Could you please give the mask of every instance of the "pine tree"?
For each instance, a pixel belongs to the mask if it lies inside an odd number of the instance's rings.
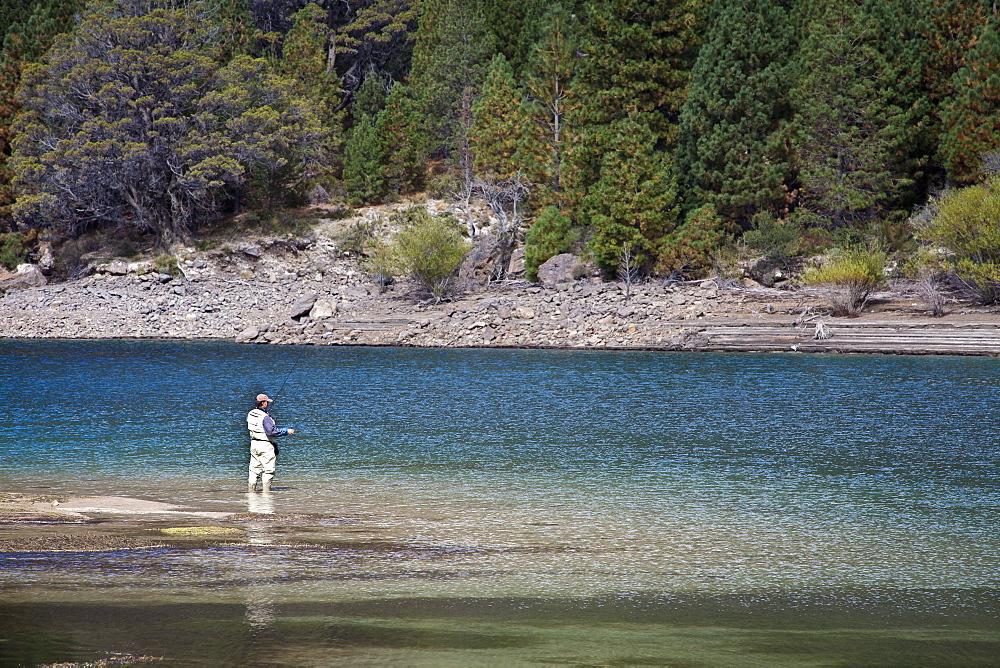
[[[935,179],[931,186],[942,187],[949,177],[941,144],[945,127],[942,116],[946,107],[956,96],[957,73],[967,65],[967,55],[973,51],[990,15],[996,11],[992,0],[920,0],[913,3],[913,10],[919,18],[918,28],[922,50],[920,61],[922,68],[921,82],[917,88],[927,98],[928,108],[922,135],[927,144],[929,178]]]
[[[521,152],[526,173],[536,186],[531,200],[538,209],[549,205],[561,206],[565,204],[563,193],[565,187],[563,175],[569,149],[573,142],[574,128],[572,121],[581,107],[577,77],[580,61],[578,51],[580,27],[578,21],[558,3],[550,9],[542,23],[542,37],[534,49],[526,69],[525,86],[528,92],[528,100],[525,106],[531,124]]]
[[[887,2],[883,0],[867,0],[862,8],[870,34],[865,38],[880,54],[884,60],[884,79],[880,84],[886,94],[886,102],[899,111],[892,115],[888,129],[890,170],[894,176],[894,184],[885,204],[908,215],[914,206],[924,201],[930,185],[928,172],[936,149],[937,134],[934,130],[933,103],[923,84],[928,57],[926,41],[922,34],[921,24],[925,19],[925,9],[920,2]]]
[[[308,102],[324,130],[325,138],[316,162],[310,167],[304,177],[310,181],[323,180],[336,171],[342,142],[343,114],[340,110],[342,100],[340,83],[335,71],[327,64],[328,30],[325,23],[326,12],[314,3],[310,3],[293,16],[293,26],[286,36],[283,46],[280,69],[283,74],[296,80],[303,96]]]
[[[357,118],[364,115],[374,118],[386,107],[389,94],[393,86],[392,81],[371,69],[362,85],[353,96],[350,108],[352,117]]]
[[[349,131],[344,151],[344,162],[343,179],[350,203],[355,205],[379,203],[385,195],[385,183],[383,175],[386,148],[371,119],[363,115]]]
[[[869,40],[868,18],[860,9],[860,3],[853,1],[845,4],[827,4],[811,24],[799,52],[795,85],[790,94],[796,113],[797,134],[795,140],[800,181],[803,189],[804,207],[799,213],[812,223],[837,228],[869,220],[878,215],[880,203],[892,193],[897,176],[891,172],[895,134],[904,114],[892,104],[892,93],[886,78],[891,71],[884,57]]]
[[[484,17],[498,51],[504,55],[514,72],[516,77],[520,76],[529,59],[535,45],[541,36],[540,25],[550,4],[542,0],[480,0]]]
[[[342,73],[341,78],[348,92],[358,90],[371,70],[390,79],[401,80],[408,74],[418,15],[418,3],[414,0],[371,0],[359,4],[359,8],[336,30],[336,45],[331,62],[335,59],[337,70]]]
[[[7,1],[0,5],[0,44],[3,44],[3,40],[13,24],[21,22],[25,16],[30,14],[32,10],[38,3],[31,0],[5,0]]]
[[[248,0],[211,0],[215,10],[215,22],[224,33],[222,57],[227,60],[237,55],[253,55],[263,42],[263,35],[255,28],[252,15],[249,8]]]
[[[951,183],[966,184],[976,181],[982,174],[982,155],[1000,150],[1000,17],[994,15],[988,21],[974,47],[966,56],[966,65],[953,76],[954,97],[942,104],[941,115],[944,132],[941,139],[940,152]]]
[[[995,3],[991,0],[921,0],[913,4],[923,18],[920,29],[927,54],[924,64],[924,87],[935,105],[939,105],[954,97],[955,75],[967,65],[966,57],[974,48],[987,23],[988,17],[996,13]]]
[[[780,131],[790,115],[786,92],[788,84],[788,66],[793,49],[786,19],[788,7],[784,0],[715,0],[710,18],[710,27],[693,70],[691,89],[680,114],[677,170],[689,210],[709,203],[723,217],[744,223],[758,210],[779,208],[783,194],[780,187],[788,180],[789,166]]]
[[[522,103],[522,97],[515,81],[513,71],[503,54],[497,53],[492,60],[484,82],[481,94],[472,107],[473,121],[470,138],[474,157],[474,170],[476,174],[497,179],[507,179],[513,177],[522,167],[519,152],[528,122]]]
[[[704,276],[712,267],[712,252],[720,247],[727,236],[731,236],[735,226],[722,219],[711,205],[705,205],[689,212],[683,224],[679,225],[667,238],[663,245],[657,266],[657,271],[662,274],[679,276],[698,277]]]
[[[662,246],[676,225],[677,212],[675,189],[670,162],[666,154],[654,149],[658,136],[643,120],[643,116],[637,113],[606,127],[607,136],[602,138],[604,144],[611,148],[602,155],[598,171],[598,179],[589,190],[582,203],[582,210],[592,229],[590,245],[599,268],[612,275],[617,268],[620,252],[626,244],[630,247],[638,266],[644,266],[647,270],[655,264],[663,250]]]
[[[592,125],[603,125],[639,112],[655,134],[660,148],[672,149],[676,135],[676,125],[681,107],[687,94],[691,68],[697,55],[698,12],[703,4],[703,0],[604,0],[587,2],[585,23],[587,30],[581,47],[585,55],[581,71],[582,95],[586,100],[586,121]]]
[[[427,155],[447,156],[467,142],[464,132],[462,118],[471,118],[471,104],[481,85],[488,63],[494,52],[492,41],[477,0],[425,0],[422,4],[414,49],[409,87],[422,119],[423,152]]]
[[[417,192],[423,185],[424,178],[419,147],[416,134],[419,130],[420,118],[416,111],[416,106],[409,94],[406,86],[397,82],[391,89],[384,108],[378,113],[376,123],[376,133],[386,147],[383,170],[386,187],[390,192],[399,195]]]
[[[580,106],[570,120],[575,132],[572,149],[561,169],[560,185],[567,210],[576,221],[591,228],[594,255],[603,270],[612,273],[625,243],[647,271],[654,266],[662,245],[676,222],[675,184],[670,173],[672,163],[669,153],[674,148],[679,110],[687,93],[690,71],[696,55],[698,15],[703,0],[607,0],[585,4],[585,29],[580,48],[583,55],[579,72]]]
[[[386,95],[381,77],[371,72],[357,93],[353,109],[353,124],[348,132],[344,152],[343,180],[350,202],[355,205],[376,203],[382,200],[387,192],[384,175],[387,147],[385,139],[376,128],[377,117],[386,104]]]

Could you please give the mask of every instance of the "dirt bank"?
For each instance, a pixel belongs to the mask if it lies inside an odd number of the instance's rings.
[[[861,318],[833,318],[821,295],[805,290],[769,289],[731,281],[709,281],[685,284],[656,281],[634,286],[628,296],[622,284],[591,277],[547,287],[518,280],[487,286],[469,283],[451,300],[436,304],[423,300],[413,285],[401,281],[381,294],[342,246],[343,231],[349,226],[376,213],[362,210],[354,220],[326,221],[307,234],[229,241],[209,250],[183,249],[178,254],[180,274],[171,276],[157,272],[150,263],[111,260],[96,265],[92,275],[74,281],[8,290],[0,299],[0,338],[136,338],[233,339],[242,343],[443,347],[502,347],[735,351],[839,352],[1000,355],[1000,311],[951,300],[944,317],[933,318],[907,283],[876,296]]]

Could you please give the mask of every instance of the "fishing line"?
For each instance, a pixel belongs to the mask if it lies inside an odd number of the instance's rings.
[[[301,359],[307,346],[303,345],[294,359],[290,369],[284,380],[272,399],[273,402],[282,393],[283,389],[294,372],[296,367]]]

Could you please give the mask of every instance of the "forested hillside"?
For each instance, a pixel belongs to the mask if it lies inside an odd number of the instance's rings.
[[[498,207],[518,203],[511,234],[526,234],[528,274],[553,255],[573,249],[612,275],[625,254],[645,275],[697,275],[708,271],[740,239],[766,255],[802,256],[848,247],[913,257],[940,205],[961,188],[984,187],[995,202],[1000,144],[1000,11],[993,0],[563,0],[328,0],[311,4],[296,0],[7,0],[0,9],[0,226],[8,265],[37,238],[70,239],[89,230],[130,228],[154,234],[163,247],[193,237],[206,222],[244,212],[319,203],[377,204],[425,190],[469,207],[478,197]],[[980,280],[1000,282],[1000,269]]]

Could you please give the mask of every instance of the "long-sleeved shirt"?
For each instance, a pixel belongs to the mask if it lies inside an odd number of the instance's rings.
[[[284,436],[288,433],[286,428],[278,428],[275,422],[271,416],[267,415],[262,421],[262,425],[266,434],[273,437],[279,437]]]

